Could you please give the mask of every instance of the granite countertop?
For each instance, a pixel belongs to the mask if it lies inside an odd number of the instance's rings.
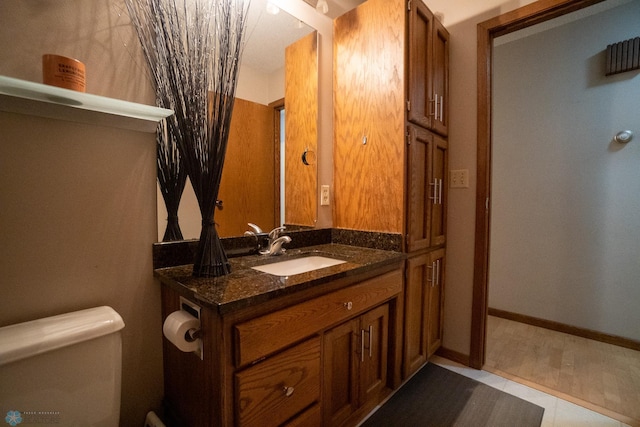
[[[155,276],[163,283],[201,304],[224,314],[278,297],[303,290],[341,278],[360,274],[381,267],[400,262],[406,257],[402,252],[387,251],[339,244],[323,244],[296,249],[289,249],[283,256],[269,256],[253,255],[229,259],[232,271],[229,275],[216,278],[201,278],[192,276],[192,265],[162,268],[154,270]],[[308,254],[318,255],[347,261],[341,264],[291,276],[277,276],[255,270],[250,267],[302,257]]]

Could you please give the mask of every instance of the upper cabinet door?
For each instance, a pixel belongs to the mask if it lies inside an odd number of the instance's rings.
[[[448,90],[449,34],[441,23],[434,16],[422,1],[411,1],[408,20],[409,24],[408,93],[407,117],[410,122],[431,130],[443,136],[447,136],[448,130]]]
[[[435,101],[434,103],[437,108],[434,112],[434,119],[432,129],[437,133],[443,136],[447,136],[448,132],[449,112],[448,104],[449,90],[449,33],[439,21],[434,19],[434,28],[432,40],[433,63],[432,82],[432,97]]]
[[[434,18],[432,12],[420,1],[413,1],[409,13],[409,27],[408,84],[408,116],[408,121],[428,129],[432,128],[434,120],[435,108],[435,102],[431,95],[433,91],[433,80],[432,76],[433,70],[432,60],[433,52],[433,24]]]

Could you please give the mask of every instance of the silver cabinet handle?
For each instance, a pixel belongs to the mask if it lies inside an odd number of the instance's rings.
[[[439,286],[440,284],[440,259],[436,260],[436,285]]]
[[[439,120],[438,111],[439,113],[438,104],[438,96],[439,95],[435,94],[435,120],[438,121],[440,121]]]
[[[353,304],[350,300],[349,302],[345,302],[343,305],[347,310],[351,310],[353,308]]]
[[[435,178],[434,177],[433,182],[429,183],[430,187],[433,187],[433,196],[428,196],[431,201],[432,199],[434,204],[442,204],[442,196],[443,180],[440,178]]]
[[[432,262],[431,266],[427,266],[427,268],[431,270],[431,279],[427,278],[427,282],[431,283],[431,287],[433,287],[435,283],[435,262]]]
[[[439,121],[443,123],[444,123],[443,116],[443,106],[444,102],[443,100],[443,96],[440,96],[440,110]]]
[[[289,387],[285,386],[283,389],[284,393],[286,397],[290,397],[294,392],[294,387]]]
[[[372,352],[373,336],[373,325],[369,325],[369,357],[371,360],[372,356]]]
[[[438,179],[436,178],[434,178],[433,182],[430,182],[428,186],[433,187],[433,196],[429,196],[429,199],[434,201],[434,205],[438,203]]]
[[[364,362],[364,338],[365,330],[363,329],[361,329],[361,362]]]

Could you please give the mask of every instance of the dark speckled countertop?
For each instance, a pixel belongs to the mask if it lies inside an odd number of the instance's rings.
[[[233,271],[228,275],[216,278],[201,278],[192,276],[192,265],[187,265],[155,269],[154,274],[163,283],[173,288],[183,295],[187,295],[194,300],[221,313],[227,313],[281,296],[287,295],[341,278],[365,273],[377,268],[401,262],[405,257],[404,253],[337,244],[323,244],[295,249],[289,249],[283,256],[269,256],[253,255],[229,259]],[[261,272],[250,267],[301,257],[309,254],[318,255],[347,261],[345,263],[305,273],[283,277]]]

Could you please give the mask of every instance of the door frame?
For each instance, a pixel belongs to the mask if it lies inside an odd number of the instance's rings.
[[[471,329],[469,366],[480,370],[485,363],[486,343],[486,327],[488,312],[488,281],[490,234],[491,167],[492,89],[492,68],[493,38],[498,37],[560,16],[607,0],[538,0],[538,1],[498,16],[478,24],[477,29],[477,182],[476,196],[474,264]]]

